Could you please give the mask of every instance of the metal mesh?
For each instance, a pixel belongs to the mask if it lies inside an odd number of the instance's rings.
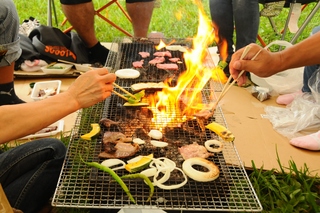
[[[124,180],[138,204],[133,204],[119,185],[105,172],[85,166],[79,159],[80,154],[85,161],[103,162],[97,157],[102,150],[102,134],[97,138],[90,141],[84,141],[79,136],[91,130],[90,124],[99,122],[101,118],[107,118],[122,124],[118,126],[104,127],[102,132],[107,131],[120,131],[129,137],[138,137],[144,139],[148,130],[153,129],[149,110],[144,108],[123,106],[124,101],[115,94],[106,100],[92,107],[80,111],[73,130],[66,158],[52,202],[53,206],[85,208],[109,208],[116,209],[121,207],[192,211],[198,210],[205,211],[261,211],[262,207],[255,193],[233,143],[224,143],[223,151],[207,159],[214,162],[220,168],[220,176],[213,182],[199,182],[189,179],[186,185],[176,190],[165,190],[155,187],[155,191],[151,201],[146,202],[149,195],[149,187],[140,179]],[[208,130],[203,131],[196,120],[190,120],[182,124],[176,123],[163,130],[165,139],[170,145],[164,148],[156,148],[147,143],[141,146],[137,155],[146,155],[153,153],[155,157],[167,157],[176,162],[177,167],[181,168],[183,159],[178,151],[178,147],[196,142],[203,145],[205,141],[212,139],[220,140],[216,134]],[[130,43],[124,45],[130,49],[123,50],[121,41],[113,43],[119,47],[118,51],[112,52],[109,56],[107,64],[114,71],[120,68],[128,68],[136,58],[127,59],[123,51],[135,56],[140,51],[151,51],[154,45],[146,42]],[[212,91],[221,91],[221,84],[211,81],[202,91],[203,103],[209,103],[212,99]],[[213,117],[204,122],[205,125],[213,121],[226,125],[222,110],[218,107]],[[165,185],[177,184],[183,181],[181,174],[175,170]],[[132,83],[145,81],[141,79],[133,80],[117,80],[119,85],[129,90]],[[117,174],[121,176],[128,173],[124,170],[118,170]],[[158,73],[158,80],[164,77]]]

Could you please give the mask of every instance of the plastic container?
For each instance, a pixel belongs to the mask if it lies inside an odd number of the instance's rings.
[[[42,100],[48,98],[52,96],[60,93],[61,81],[59,80],[53,80],[55,81],[50,81],[36,82],[32,90],[31,97],[34,101],[37,101]]]

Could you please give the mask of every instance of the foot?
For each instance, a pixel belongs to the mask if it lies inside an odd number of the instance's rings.
[[[9,82],[11,83],[1,84],[0,85],[0,107],[1,105],[5,105],[18,104],[25,103],[25,101],[21,100],[16,94],[14,88],[13,82]]]
[[[303,94],[303,92],[302,91],[298,91],[298,92],[287,94],[282,95],[278,96],[278,99],[277,97],[276,102],[277,104],[286,105],[290,104],[297,96]]]
[[[320,131],[317,132],[309,135],[308,135],[295,138],[291,139],[290,142],[291,145],[301,148],[315,151],[320,150]]]
[[[96,45],[88,49],[89,53],[89,59],[90,63],[95,63],[97,62],[103,65],[105,65],[109,52],[110,51],[99,42]]]

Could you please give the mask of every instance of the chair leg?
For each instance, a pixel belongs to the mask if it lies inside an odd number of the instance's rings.
[[[318,2],[312,10],[301,26],[297,32],[296,32],[294,36],[290,42],[290,43],[294,44],[305,28],[307,24],[308,24],[315,14],[320,8],[320,2]]]

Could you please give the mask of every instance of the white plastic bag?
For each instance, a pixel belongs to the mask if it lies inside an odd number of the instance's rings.
[[[269,106],[265,107],[265,111],[268,118],[272,124],[274,129],[278,132],[286,137],[291,138],[301,136],[300,131],[306,131],[312,129],[320,129],[320,104],[316,102],[313,96],[309,93],[305,93],[298,96],[296,96],[292,103],[286,106],[286,108]]]
[[[320,103],[320,69],[317,69],[319,70],[315,71],[309,79],[308,81],[308,85],[314,98],[319,105]]]
[[[297,68],[286,70],[266,78],[262,78],[257,76],[252,73],[251,74],[251,80],[256,84],[262,87],[264,87],[268,88],[274,92],[276,94],[284,94],[293,93],[301,90],[301,89],[303,85],[303,73],[304,67],[299,67],[301,68]],[[292,46],[292,44],[286,41],[281,40],[277,40],[277,41],[272,42],[264,48],[267,49],[273,45],[277,45],[281,46],[288,47]]]

